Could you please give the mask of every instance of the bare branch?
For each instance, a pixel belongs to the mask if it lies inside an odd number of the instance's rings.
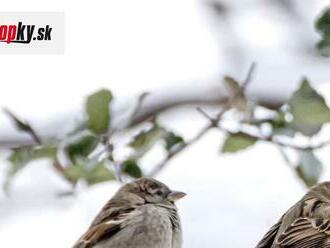
[[[123,183],[122,170],[122,164],[120,162],[116,161],[115,160],[114,165],[115,175],[117,180],[121,183]]]
[[[242,129],[239,130],[234,132],[220,125],[219,124],[220,119],[217,117],[214,118],[212,117],[202,109],[198,107],[198,110],[205,118],[209,120],[210,124],[214,127],[214,126],[218,129],[227,133],[232,134],[243,133],[249,136],[258,140],[268,142],[276,145],[280,147],[293,148],[291,149],[300,150],[311,150],[320,149],[326,146],[330,145],[330,140],[328,141],[324,141],[317,144],[300,145],[292,143],[285,142],[280,140],[276,135],[263,136],[254,134],[250,132],[248,132]]]
[[[145,101],[146,102],[136,113],[134,117],[131,121],[130,126],[133,126],[143,122],[167,110],[177,107],[181,106],[198,105],[205,105],[214,106],[218,105],[220,106],[228,102],[228,97],[224,95],[225,96],[217,97],[209,96],[205,96],[200,99],[197,96],[192,98],[188,98],[182,97],[184,98],[171,97],[164,100],[164,96],[157,99],[156,100],[154,95],[150,102]]]
[[[219,81],[214,82],[205,82],[205,84],[184,84],[180,87],[176,86],[165,90],[159,89],[153,92],[146,98],[143,101],[140,108],[136,112],[129,126],[132,127],[145,121],[170,109],[185,106],[190,106],[194,107],[199,106],[218,106],[220,107],[228,102],[228,93],[220,86]],[[1,130],[0,137],[0,148],[10,148],[19,147],[27,145],[34,145],[36,142],[29,137],[21,136],[18,133],[14,133],[9,136],[7,136],[6,130]],[[253,99],[257,101],[259,105],[272,109],[276,109],[284,103],[287,96],[282,94],[272,97],[266,94],[261,94],[255,95],[254,89],[251,89],[247,95],[249,98],[249,94],[254,95]],[[66,113],[59,113],[57,118],[56,123],[64,122],[68,121],[67,115],[74,117],[76,115],[71,112],[76,110],[70,110],[70,114]],[[40,137],[44,142],[52,138],[57,137],[58,133],[57,129],[51,129],[44,136]],[[53,125],[49,120],[49,123],[42,123],[42,126]],[[120,115],[119,111],[112,117],[115,119]],[[124,106],[118,106],[119,110]],[[191,85],[195,85],[192,88]]]
[[[245,80],[243,81],[242,86],[241,85],[243,91],[246,90],[246,89],[252,80],[252,78],[256,68],[256,64],[257,63],[253,62],[250,67],[248,71],[248,73]]]
[[[330,141],[326,141],[319,143],[315,145],[314,144],[302,145],[298,145],[298,144],[281,141],[278,137],[274,135],[266,136],[257,135],[246,131],[241,129],[238,131],[233,132],[233,131],[227,129],[220,125],[216,127],[220,130],[230,134],[237,134],[238,132],[243,133],[249,136],[258,140],[266,142],[271,143],[280,147],[291,148],[297,150],[311,150],[320,149],[328,145],[330,145]]]
[[[142,93],[139,97],[136,105],[130,117],[129,124],[133,122],[137,115],[137,114],[141,109],[143,102],[145,99],[150,93],[146,92]]]
[[[219,117],[218,117],[219,115],[217,117],[217,118],[213,118],[201,108],[199,107],[197,107],[197,111],[204,117],[209,120],[211,124],[215,127],[216,127],[218,123],[217,122],[219,121]]]

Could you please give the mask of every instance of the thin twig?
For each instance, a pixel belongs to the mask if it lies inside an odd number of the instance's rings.
[[[76,182],[76,181],[71,178],[68,176],[67,176],[65,167],[61,164],[57,158],[56,157],[52,163],[52,166],[60,175],[71,183],[73,187],[75,186]]]
[[[246,79],[243,81],[242,86],[241,85],[243,91],[244,91],[252,80],[252,78],[256,68],[256,64],[257,63],[253,62],[250,67],[247,74]]]
[[[207,133],[212,129],[217,127],[219,122],[224,114],[231,108],[231,101],[227,101],[223,106],[222,110],[217,114],[215,118],[211,118],[202,108],[198,107],[197,106],[197,111],[203,116],[210,120],[209,124],[207,125],[203,128],[189,141],[185,143],[181,146],[175,151],[171,153],[168,154],[167,157],[156,166],[153,169],[149,174],[150,177],[153,177],[163,169],[171,159],[184,150],[197,142]]]
[[[53,163],[53,168],[57,171],[62,175],[64,176],[65,172],[65,170],[63,166],[61,165],[57,159],[55,159],[55,161]],[[69,179],[68,178],[68,177],[65,176],[65,178]]]
[[[168,154],[167,157],[156,166],[153,169],[149,174],[150,177],[154,177],[157,173],[163,169],[171,159],[184,150],[197,142],[207,133],[212,129],[216,127],[219,121],[222,117],[230,108],[230,107],[227,103],[223,108],[217,115],[215,120],[211,122],[200,130],[191,140],[185,143],[181,146],[175,151],[171,153]],[[201,113],[206,113],[201,108],[197,108],[197,110]]]
[[[125,182],[123,180],[122,174],[123,176],[122,169],[122,164],[118,161],[116,161],[112,164],[114,165],[115,175],[117,180],[121,183]]]
[[[300,145],[291,143],[287,143],[279,140],[276,140],[276,137],[272,136],[267,140],[270,142],[277,145],[284,147],[286,147],[298,150],[315,150],[320,149],[330,144],[330,141],[326,141],[322,142],[319,143],[314,145],[312,144],[304,145]],[[265,141],[267,141],[266,139]]]
[[[264,136],[254,134],[241,129],[237,131],[232,131],[220,125],[219,124],[219,118],[217,117],[212,117],[202,109],[200,107],[198,110],[205,118],[209,120],[210,124],[210,125],[214,126],[216,123],[216,128],[227,133],[232,134],[243,133],[255,139],[271,143],[279,146],[280,147],[286,147],[298,150],[311,150],[320,149],[328,145],[330,145],[330,141],[326,141],[313,145],[312,144],[306,145],[300,145],[292,143],[284,142],[280,140],[275,136],[274,135]]]
[[[131,125],[136,117],[141,108],[143,103],[145,99],[150,93],[146,92],[145,92],[141,94],[140,94],[138,98],[137,102],[133,110],[128,122],[128,125]]]

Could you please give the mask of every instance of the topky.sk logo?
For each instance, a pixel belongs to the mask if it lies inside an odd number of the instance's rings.
[[[28,44],[32,42],[30,41],[49,41],[53,38],[51,37],[52,27],[49,26],[51,25],[46,25],[42,27],[36,27],[36,25],[25,25],[21,22],[17,22],[19,23],[16,25],[0,25],[0,42],[5,42],[9,44],[12,43],[19,43]]]

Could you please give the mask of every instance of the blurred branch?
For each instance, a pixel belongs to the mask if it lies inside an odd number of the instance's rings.
[[[150,94],[144,99],[136,110],[134,116],[131,120],[129,127],[131,127],[144,122],[168,110],[184,106],[220,106],[220,107],[228,102],[228,93],[222,87],[218,79],[218,81],[214,83],[204,84],[204,88],[199,88],[195,90],[191,85],[187,85],[181,88],[175,87],[165,90],[167,91],[162,90],[156,91]],[[32,138],[14,135],[11,137],[0,139],[0,148],[12,148],[36,144],[35,143],[36,141]],[[280,96],[273,98],[265,96],[254,97],[259,105],[272,109],[278,109],[286,100],[284,97]],[[55,131],[54,134],[40,137],[44,142],[55,136]],[[62,114],[58,114],[59,118],[61,118]],[[116,119],[116,116],[112,117]],[[246,93],[252,92],[250,91]]]
[[[228,98],[226,95],[218,97],[204,95],[204,97],[195,95],[196,96],[189,96],[189,92],[186,96],[184,95],[180,98],[175,95],[167,96],[169,95],[165,94],[157,99],[149,97],[150,101],[145,100],[145,101],[132,119],[130,126],[133,126],[143,122],[161,113],[170,109],[182,106],[197,105],[222,105],[228,103]]]
[[[293,136],[299,132],[310,137],[318,133],[324,123],[330,122],[330,110],[327,106],[324,98],[313,89],[307,79],[303,79],[300,86],[286,103],[287,108],[279,108],[275,111],[250,99],[245,92],[252,82],[256,64],[252,63],[245,78],[240,82],[233,77],[225,76],[223,83],[223,90],[218,91],[214,89],[207,94],[196,87],[191,87],[190,92],[181,91],[183,95],[179,97],[179,93],[173,94],[167,90],[165,94],[153,94],[146,98],[146,93],[140,95],[128,118],[128,122],[120,122],[119,126],[111,126],[112,114],[111,107],[112,93],[108,90],[102,89],[90,95],[87,99],[88,119],[95,126],[83,125],[86,129],[79,128],[77,133],[65,137],[63,145],[55,142],[50,143],[45,139],[41,140],[36,132],[27,121],[23,121],[8,110],[4,111],[12,119],[19,130],[28,133],[32,138],[33,143],[29,146],[20,146],[16,149],[12,149],[11,157],[7,159],[12,163],[12,170],[14,174],[32,160],[46,157],[52,159],[54,169],[74,186],[80,179],[90,184],[116,179],[123,182],[125,176],[136,178],[143,176],[143,172],[140,167],[141,160],[158,142],[162,142],[167,153],[166,157],[152,168],[148,176],[153,177],[169,164],[171,160],[204,137],[211,129],[217,129],[227,134],[222,147],[222,153],[233,153],[251,146],[258,141],[263,141],[277,146],[283,154],[287,164],[291,166],[299,177],[309,186],[317,182],[321,173],[321,163],[314,154],[314,150],[330,145],[330,141],[316,143],[312,141],[308,144],[295,144]],[[198,104],[197,111],[209,122],[190,139],[186,142],[184,138],[156,122],[158,114],[172,107],[177,107],[186,104]],[[112,135],[128,131],[127,127],[135,127],[141,122],[149,123],[125,145],[131,152],[122,160],[116,160],[113,155],[114,145],[112,141]],[[223,115],[229,111],[237,122],[237,129],[226,128],[223,122]],[[286,156],[284,148],[293,149],[300,159],[298,165],[291,163],[290,159]],[[215,104],[219,106],[219,112],[212,116],[201,108],[203,104]],[[259,119],[257,112],[260,107],[271,114],[267,118]],[[63,155],[68,157],[63,167],[58,159],[59,151],[63,151]],[[312,109],[306,109],[306,95],[313,101]],[[262,127],[267,124],[271,129],[270,134],[264,135]],[[293,125],[298,118],[300,126]],[[103,127],[100,132],[93,127]],[[313,165],[317,166],[317,171],[313,172]],[[312,116],[314,110],[317,114]],[[321,114],[325,118],[320,118]]]
[[[14,122],[19,131],[25,132],[30,135],[32,139],[36,145],[41,146],[43,145],[43,143],[41,139],[37,133],[27,121],[24,121],[18,117],[12,112],[9,109],[5,108],[3,110]],[[61,175],[70,181],[69,178],[66,177],[64,173],[65,169],[64,168],[59,162],[57,159],[55,159],[52,164],[54,169]]]
[[[320,149],[326,146],[330,145],[330,140],[328,141],[324,141],[317,144],[315,144],[301,145],[287,142],[281,141],[277,135],[272,134],[268,136],[264,136],[255,134],[256,133],[249,132],[241,128],[239,130],[233,131],[226,128],[220,125],[219,126],[219,121],[218,117],[212,117],[203,110],[199,108],[199,111],[205,118],[209,120],[210,124],[220,130],[226,133],[234,135],[240,133],[246,134],[247,135],[257,140],[267,142],[276,145],[280,147],[291,148],[297,150],[313,150]]]

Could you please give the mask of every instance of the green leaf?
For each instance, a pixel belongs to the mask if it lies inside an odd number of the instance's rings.
[[[295,133],[295,131],[290,127],[289,123],[286,119],[286,113],[282,111],[278,111],[275,117],[275,118],[269,121],[273,129],[273,134],[277,135],[281,135],[293,137]]]
[[[223,145],[222,150],[223,153],[233,153],[247,148],[255,144],[257,140],[257,139],[247,134],[240,132],[239,133],[233,134],[228,135]]]
[[[299,89],[295,92],[288,102],[293,118],[292,125],[294,129],[298,131],[307,136],[312,136],[319,132],[323,124],[330,121],[330,110],[326,104],[324,98],[313,89],[307,79],[304,79],[301,84]]]
[[[165,138],[166,150],[171,153],[174,150],[178,147],[182,146],[185,143],[183,138],[180,136],[179,136],[172,132],[167,132]]]
[[[5,189],[8,189],[11,179],[30,162],[33,160],[43,158],[48,158],[52,159],[52,160],[56,158],[57,148],[55,147],[49,146],[37,147],[29,146],[25,146],[27,147],[22,147],[14,149],[13,150],[9,158],[8,159],[11,163],[11,165],[8,171],[6,177],[7,175],[6,180],[4,186]]]
[[[278,111],[274,119],[273,118],[270,122],[273,128],[282,128],[286,127],[288,123],[287,122],[285,117],[285,113],[281,111],[279,113]]]
[[[26,164],[35,159],[46,158],[55,159],[57,151],[57,148],[52,146],[38,147],[26,146],[28,147],[23,147],[14,149],[8,160],[13,164],[12,168],[13,168],[12,172],[16,173],[19,169],[23,168]]]
[[[82,164],[75,165],[71,165],[65,168],[65,172],[64,173],[66,177],[73,181],[83,180],[87,182],[90,186],[91,185],[107,181],[115,180],[115,177],[113,172],[107,168],[104,161],[97,163],[91,170],[89,170]]]
[[[23,147],[21,148],[13,149],[13,151],[8,160],[10,161],[12,165],[9,172],[8,176],[12,176],[14,175],[28,163],[33,159],[33,148],[31,147]]]
[[[75,143],[71,144],[65,148],[70,159],[73,163],[77,162],[77,158],[83,157],[87,157],[96,147],[98,144],[98,140],[95,136],[89,135],[81,138],[77,141]]]
[[[64,175],[72,181],[75,182],[83,178],[84,178],[85,171],[83,166],[81,165],[71,165],[67,167],[66,167],[64,171]]]
[[[11,119],[14,123],[17,129],[25,132],[30,132],[32,128],[31,127],[29,124],[21,120],[16,116],[9,110],[8,109],[4,109],[4,111]]]
[[[103,90],[98,91],[91,95],[87,98],[86,109],[88,117],[88,126],[90,130],[97,134],[102,134],[107,132],[109,125],[111,116],[110,115],[110,103],[112,99],[112,95],[110,91],[108,90],[103,89]]]
[[[318,30],[322,37],[322,39],[318,42],[317,47],[317,48],[322,56],[330,56],[330,9],[327,9],[321,16],[317,21],[315,25],[317,30]]]
[[[148,130],[140,132],[137,136],[135,136],[131,142],[129,144],[130,147],[134,149],[134,153],[135,153],[133,157],[136,159],[140,157],[150,150],[155,144],[157,142],[166,136],[166,131],[162,128],[157,125],[154,125],[153,127]]]
[[[106,167],[105,163],[99,163],[91,170],[85,173],[85,179],[88,184],[91,185],[107,181],[115,180],[115,176],[113,172]]]
[[[298,175],[304,182],[309,188],[317,183],[318,183],[321,174],[323,169],[323,167],[321,163],[318,158],[314,155],[313,151],[307,150],[309,151],[304,151],[300,152],[300,161],[298,166],[296,169]]]
[[[318,42],[317,44],[317,48],[322,56],[329,57],[330,55],[330,35],[328,39],[324,39]]]
[[[33,153],[33,154],[32,158],[35,159],[44,158],[48,158],[54,160],[56,158],[57,152],[57,148],[53,146],[42,146],[44,147],[40,147],[34,148]]]
[[[133,178],[138,178],[142,177],[142,172],[140,168],[135,160],[127,160],[122,163],[122,171],[130,176],[135,177]]]
[[[42,142],[40,138],[31,126],[26,122],[21,120],[17,117],[9,110],[8,109],[4,109],[4,111],[10,118],[14,123],[17,129],[24,132],[28,133],[33,139],[37,144],[41,144]]]
[[[328,9],[320,16],[315,25],[317,30],[321,33],[323,34],[327,34],[330,33],[330,9]]]

